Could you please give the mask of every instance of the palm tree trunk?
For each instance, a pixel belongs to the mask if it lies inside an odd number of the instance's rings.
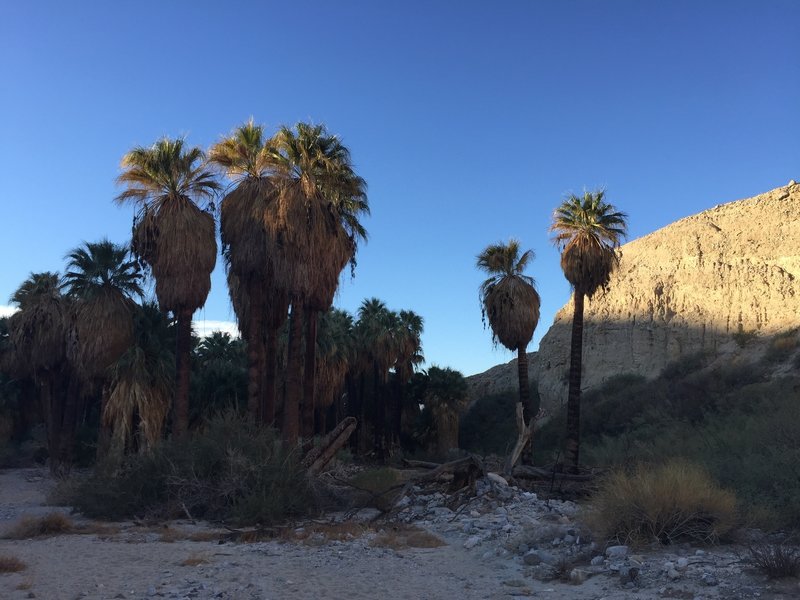
[[[531,401],[528,373],[527,346],[519,346],[518,351],[517,365],[518,369],[519,401],[523,408],[523,422],[527,426],[534,414],[534,408]],[[523,460],[526,460],[532,464],[533,454],[533,447],[531,441],[529,440],[523,452]]]
[[[60,452],[63,465],[68,466],[72,464],[74,445],[75,433],[77,425],[78,405],[79,388],[78,377],[74,372],[67,375],[68,381],[66,389],[66,394],[63,419],[63,425]]]
[[[247,347],[248,371],[248,413],[254,422],[258,421],[261,401],[261,364],[263,332],[263,290],[259,284],[251,282],[249,292],[250,302]]]
[[[386,406],[384,401],[380,396],[380,381],[378,364],[376,361],[373,366],[374,380],[373,385],[374,427],[374,450],[376,455],[379,460],[383,461],[385,457],[385,437],[386,433],[385,428],[386,415],[385,413]]]
[[[284,440],[291,446],[295,445],[299,437],[299,405],[302,388],[301,375],[303,356],[301,352],[302,338],[302,319],[298,304],[293,303],[290,315],[286,383],[286,387],[283,410],[283,423],[282,432]]]
[[[189,407],[190,368],[191,338],[191,323],[192,311],[188,309],[182,309],[177,313],[176,350],[176,386],[173,410],[173,436],[177,438],[183,437],[188,433]]]
[[[317,320],[318,312],[310,308],[305,308],[306,321],[305,354],[303,384],[303,396],[301,408],[301,425],[302,437],[308,439],[312,438],[314,434],[314,422],[315,406],[314,399],[315,391]]]
[[[574,296],[574,309],[572,329],[570,363],[567,411],[567,432],[565,452],[565,459],[568,470],[577,473],[579,461],[580,437],[580,410],[581,388],[582,352],[584,293],[576,289]]]
[[[278,331],[270,328],[265,331],[265,338],[263,359],[264,363],[262,399],[261,417],[263,423],[269,426],[274,426],[276,407],[276,376],[277,354],[277,345]]]

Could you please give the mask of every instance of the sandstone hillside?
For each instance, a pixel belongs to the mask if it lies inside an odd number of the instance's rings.
[[[586,302],[584,341],[584,387],[592,387],[619,373],[635,373],[649,377],[657,376],[668,363],[701,350],[733,359],[759,345],[743,347],[733,339],[733,335],[766,337],[800,326],[800,185],[793,183],[752,198],[723,204],[686,218],[622,246],[621,263],[608,292]],[[565,401],[572,308],[571,301],[558,312],[537,353],[530,355],[530,376],[537,378],[543,403],[551,407]],[[514,386],[514,361],[471,378],[474,396]]]

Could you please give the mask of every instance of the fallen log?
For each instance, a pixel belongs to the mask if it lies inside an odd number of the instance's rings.
[[[552,469],[538,467],[534,467],[522,465],[519,465],[513,468],[513,477],[532,479],[547,480],[570,481],[590,481],[596,477],[592,474],[574,474],[556,471]]]
[[[357,426],[357,420],[353,417],[347,417],[338,424],[334,430],[327,434],[320,444],[307,453],[301,463],[307,470],[307,475],[318,475],[322,470],[345,444]]]

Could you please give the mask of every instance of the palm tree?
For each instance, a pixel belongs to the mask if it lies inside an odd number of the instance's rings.
[[[397,355],[394,367],[395,386],[393,400],[390,437],[392,445],[399,445],[401,435],[403,419],[403,411],[406,405],[405,400],[405,392],[407,384],[411,378],[416,367],[425,361],[422,351],[421,338],[424,327],[423,318],[410,310],[401,310],[398,315],[395,334]]]
[[[448,368],[441,368],[431,365],[426,374],[424,397],[425,408],[431,411],[436,431],[436,449],[440,458],[445,458],[450,450],[458,448],[459,444],[458,438],[460,413],[466,405],[468,394],[468,385],[461,372]]]
[[[499,342],[511,351],[517,351],[519,394],[519,401],[522,406],[524,423],[529,423],[534,416],[530,393],[528,377],[527,346],[532,337],[540,317],[540,297],[535,288],[535,283],[532,277],[524,275],[524,271],[534,256],[533,250],[528,250],[520,255],[520,243],[512,238],[507,244],[500,243],[488,246],[477,256],[477,266],[490,276],[480,285],[480,295],[483,315],[489,322],[495,343]]]
[[[89,384],[102,383],[101,404],[101,426],[97,454],[102,457],[108,449],[110,434],[106,412],[110,390],[107,384],[107,371],[130,347],[134,340],[134,327],[133,316],[136,306],[130,297],[143,295],[140,270],[135,260],[129,260],[127,247],[115,244],[105,239],[95,243],[86,243],[67,254],[67,271],[64,278],[66,292],[74,301],[74,317],[70,333],[71,341],[68,351],[68,357],[83,380]]]
[[[57,272],[32,273],[11,296],[11,303],[17,305],[20,310],[8,318],[8,343],[13,354],[13,368],[16,375],[31,377],[39,393],[46,428],[51,470],[56,473],[69,458],[64,453],[72,444],[62,445],[62,437],[72,438],[75,424],[64,418],[66,400],[64,394],[68,391],[76,391],[66,358],[67,352],[67,335],[70,319],[70,300],[62,294],[62,280]]]
[[[276,200],[268,205],[264,223],[268,233],[273,239],[280,240],[278,258],[275,264],[275,282],[278,288],[286,291],[291,303],[288,361],[284,407],[284,437],[291,443],[297,439],[302,421],[302,435],[313,435],[317,314],[331,306],[341,272],[349,261],[353,267],[358,242],[366,238],[366,232],[358,219],[369,212],[365,181],[354,173],[349,152],[337,136],[329,134],[324,126],[299,123],[293,128],[282,127],[269,142],[269,158],[277,191]],[[303,316],[306,322],[306,345],[305,360],[300,354]],[[301,371],[305,362],[305,378],[301,389]]]
[[[231,135],[212,146],[209,152],[209,161],[224,169],[234,186],[222,199],[220,214],[220,226],[223,255],[228,273],[229,291],[243,337],[247,342],[248,376],[248,410],[252,417],[271,424],[275,411],[274,365],[276,359],[273,341],[287,316],[287,307],[274,311],[269,308],[276,304],[282,305],[281,294],[275,291],[272,261],[276,253],[276,240],[269,237],[263,224],[267,205],[274,200],[275,187],[270,177],[272,173],[263,128],[252,120],[234,129]]]
[[[141,273],[136,261],[128,259],[128,248],[105,239],[95,243],[86,242],[67,254],[67,271],[64,277],[67,294],[75,300],[74,343],[70,349],[71,358],[79,373],[88,379],[105,377],[107,368],[119,358],[130,346],[133,340],[133,316],[134,306],[131,296],[142,297]]]
[[[173,351],[174,342],[168,321],[155,304],[147,303],[135,308],[133,319],[134,325],[134,340],[122,356],[110,368],[110,380],[108,401],[101,417],[103,426],[112,428],[116,448],[120,452],[133,445],[132,440],[137,442],[138,451],[146,451],[154,446],[161,437],[173,394],[175,359]]]
[[[176,349],[176,377],[173,432],[177,436],[183,436],[188,429],[191,337],[191,319],[194,312],[205,304],[211,285],[210,275],[215,265],[217,252],[214,217],[198,205],[213,197],[221,187],[214,177],[214,173],[206,167],[204,153],[197,147],[187,148],[183,139],[163,138],[150,147],[136,147],[122,158],[122,173],[116,180],[128,188],[115,198],[119,204],[132,203],[138,211],[134,221],[133,250],[140,260],[151,269],[156,282],[155,291],[161,309],[172,312],[177,322]]]
[[[368,414],[372,417],[374,449],[379,458],[384,458],[386,447],[386,402],[380,391],[388,383],[389,369],[397,362],[397,325],[399,317],[395,312],[388,309],[385,303],[377,298],[370,298],[363,301],[358,310],[358,319],[355,329],[356,341],[359,353],[357,364],[360,384],[359,397],[361,432],[366,433],[366,423]],[[368,380],[371,384],[370,402],[368,405],[366,385]],[[366,436],[360,436],[361,450],[365,450]]]
[[[574,195],[569,195],[555,211],[550,229],[553,234],[553,242],[561,252],[561,266],[565,276],[573,288],[574,307],[571,344],[567,416],[567,433],[565,458],[568,468],[574,471],[578,469],[580,440],[580,408],[584,301],[585,296],[591,298],[598,289],[606,289],[613,271],[618,263],[617,249],[626,234],[627,216],[605,201],[604,190],[585,192],[582,198]]]
[[[333,308],[320,314],[319,325],[319,334],[317,338],[317,352],[319,360],[316,361],[316,395],[315,402],[317,417],[316,433],[322,434],[327,433],[327,414],[330,407],[335,405],[337,421],[343,416],[340,401],[344,392],[347,374],[355,358],[353,317],[345,311]]]

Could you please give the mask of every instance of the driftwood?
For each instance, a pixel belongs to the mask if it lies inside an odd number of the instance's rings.
[[[319,474],[335,455],[345,444],[357,426],[357,420],[353,417],[347,417],[342,421],[322,440],[321,444],[307,453],[302,462],[302,466],[306,468],[308,475],[315,475]]]
[[[505,464],[504,470],[504,474],[510,475],[514,472],[514,467],[531,439],[536,425],[538,421],[546,416],[546,410],[540,409],[536,415],[530,419],[529,423],[526,425],[524,421],[524,409],[522,403],[517,402],[516,407],[516,418],[518,433],[518,437],[515,445]]]
[[[583,482],[592,480],[596,477],[591,474],[574,474],[557,471],[551,468],[531,467],[532,466],[518,465],[513,470],[513,476],[517,478],[526,479],[569,481]]]

